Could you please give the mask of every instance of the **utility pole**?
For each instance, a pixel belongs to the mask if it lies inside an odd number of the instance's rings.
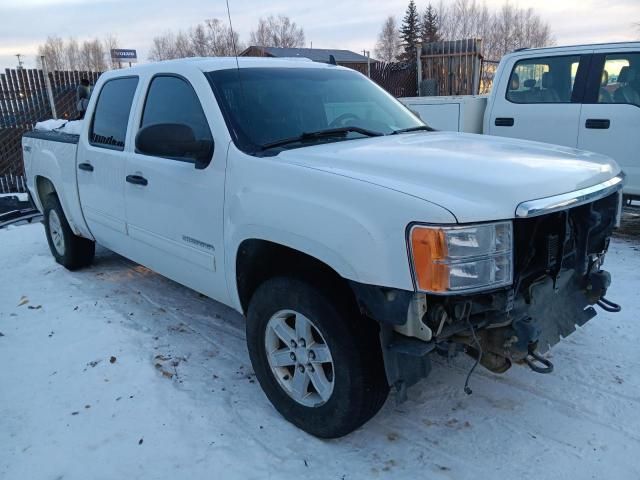
[[[55,101],[47,67],[46,60],[45,56],[40,56],[41,60],[44,78],[48,97],[53,118],[56,119],[58,118],[55,106]]]
[[[18,63],[17,69],[20,70],[21,70],[24,68],[23,63],[22,59],[21,61],[22,56],[23,55],[19,53],[15,55],[17,57]]]
[[[419,41],[416,45],[416,57],[417,87],[417,96],[420,96],[420,86],[423,79],[422,76],[422,58],[421,60],[422,52],[422,45]]]
[[[367,75],[370,79],[371,75],[371,71],[370,56],[370,51],[366,50],[363,49],[363,55],[367,57]]]

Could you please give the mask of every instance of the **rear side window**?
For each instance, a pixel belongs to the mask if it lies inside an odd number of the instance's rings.
[[[613,103],[630,104],[640,106],[640,53],[626,53],[624,54],[611,54],[606,56],[604,60],[604,66],[600,73],[600,83],[598,95],[598,103]]]
[[[129,116],[133,98],[138,82],[138,77],[126,77],[107,81],[101,89],[95,110],[90,131],[89,137],[91,145],[119,150],[124,149]]]
[[[580,62],[580,56],[556,56],[550,57],[520,60],[515,64],[511,74],[506,96],[507,100],[516,103],[570,103],[577,73]]]
[[[212,140],[211,132],[200,102],[194,90],[187,81],[179,77],[167,75],[163,76],[156,76],[149,87],[142,118],[140,128],[157,124],[180,124],[189,126],[194,132],[195,140]]]

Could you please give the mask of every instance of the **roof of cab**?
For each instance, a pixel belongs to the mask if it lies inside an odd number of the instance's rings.
[[[628,41],[626,42],[600,43],[574,45],[556,46],[518,49],[508,54],[511,55],[518,55],[520,54],[525,55],[530,53],[547,52],[551,53],[563,51],[587,51],[614,48],[636,48],[640,49],[640,41]]]
[[[205,72],[228,69],[245,68],[330,68],[346,69],[343,67],[316,62],[303,58],[277,58],[255,57],[192,57],[188,58],[169,60],[138,65],[131,67],[107,72],[109,77],[116,76],[134,75],[141,72],[154,73],[166,72],[177,73],[182,69],[195,69]]]

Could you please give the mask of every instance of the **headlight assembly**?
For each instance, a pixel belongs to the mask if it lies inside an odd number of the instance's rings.
[[[512,225],[509,221],[463,226],[437,226],[415,225],[410,229],[410,244],[413,270],[417,286],[420,291],[439,294],[468,293],[510,285],[513,280]]]

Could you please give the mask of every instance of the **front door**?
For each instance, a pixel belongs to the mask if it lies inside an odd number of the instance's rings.
[[[224,273],[223,222],[224,183],[227,144],[214,144],[213,158],[205,169],[196,169],[194,160],[188,156],[174,155],[163,157],[145,154],[136,150],[127,159],[125,190],[127,229],[132,242],[131,258],[170,278],[218,300],[225,301],[228,295]],[[151,78],[140,117],[136,122],[140,130],[150,125],[165,124],[186,125],[192,129],[196,140],[215,140],[209,122],[190,80],[173,75],[163,74]],[[203,74],[198,80],[203,96],[215,105],[212,93]]]
[[[571,55],[526,58],[516,61],[509,76],[505,75],[495,87],[499,89],[494,97],[487,134],[532,140],[576,148],[578,140],[578,123],[580,115],[582,90],[580,82],[576,82],[582,57],[586,69],[589,56]]]
[[[91,121],[88,138],[82,138],[78,147],[77,172],[77,182],[84,216],[91,233],[99,243],[113,250],[123,253],[122,247],[126,241],[126,231],[124,185],[126,160],[125,143],[131,108],[138,82],[138,77],[125,77],[106,81],[101,88]]]
[[[579,148],[604,154],[613,158],[622,168],[627,175],[624,193],[632,195],[640,195],[640,51],[616,48],[609,51],[598,52],[593,59],[587,95],[582,111],[579,127]]]

